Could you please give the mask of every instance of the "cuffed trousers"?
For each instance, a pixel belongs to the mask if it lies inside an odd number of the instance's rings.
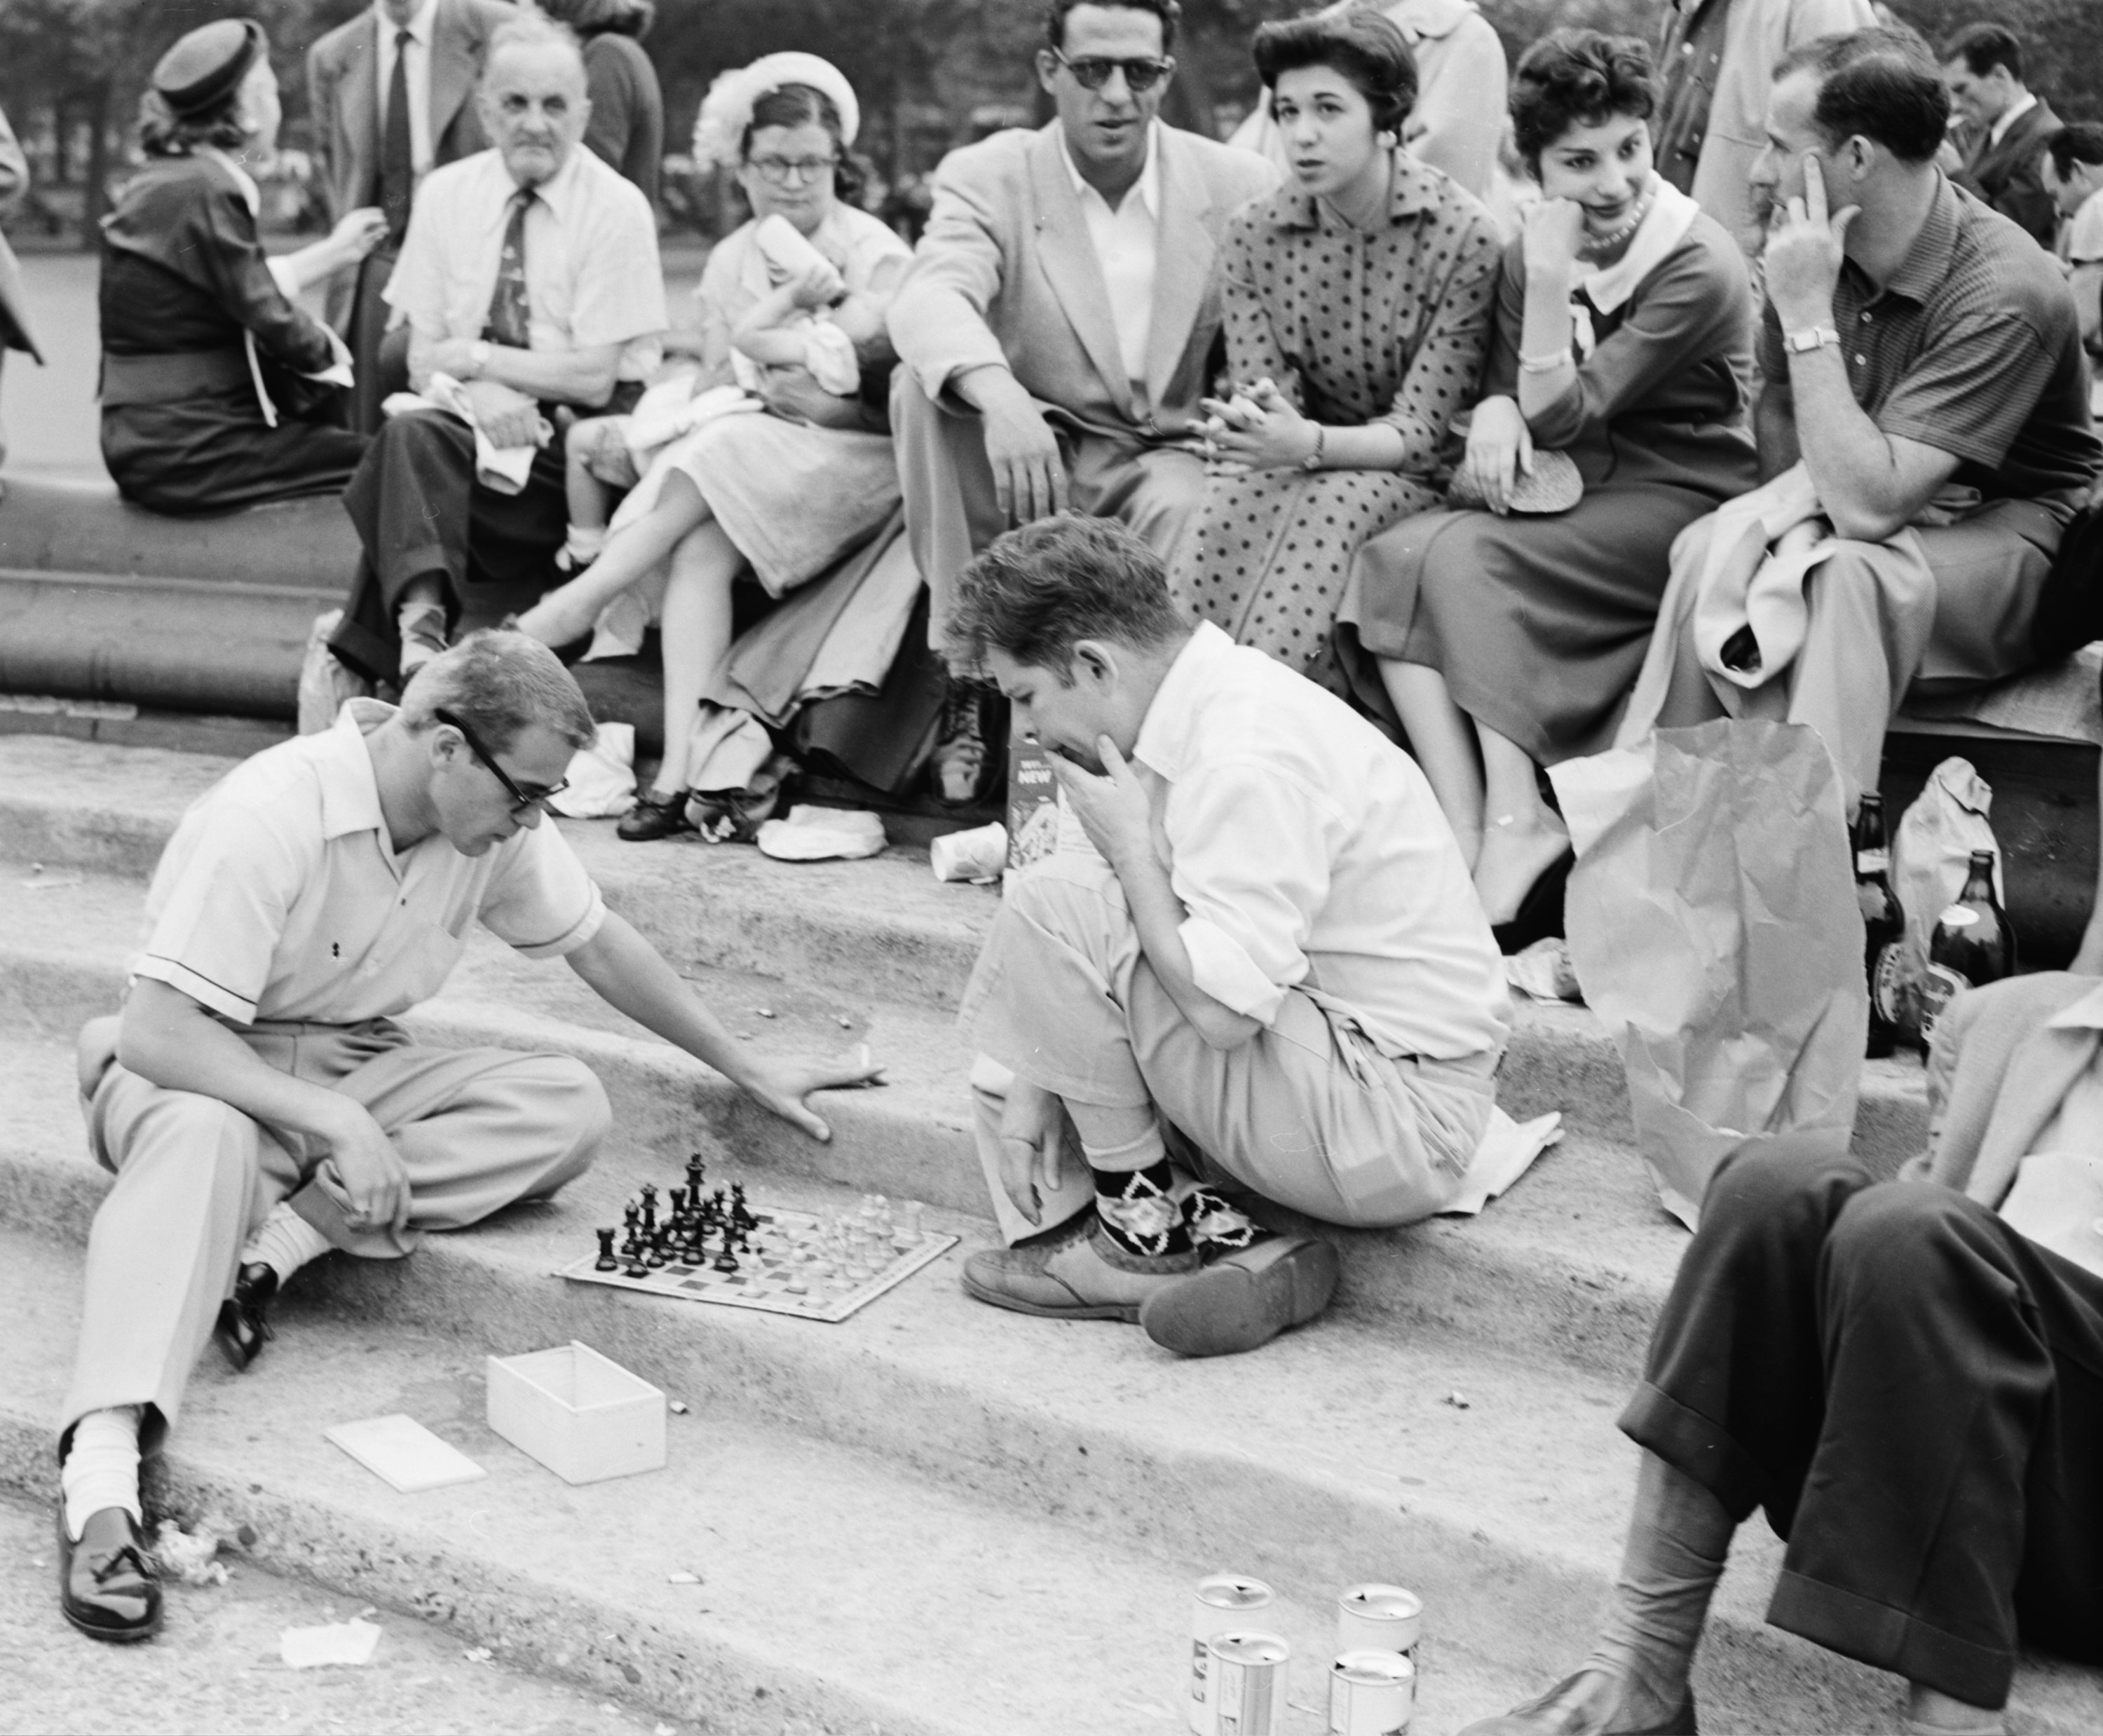
[[[445,412],[428,411],[398,415],[384,421],[344,495],[364,550],[345,612],[330,645],[340,659],[371,681],[393,682],[398,678],[399,643],[396,614],[402,593],[413,579],[435,577],[442,582],[450,631],[456,636],[530,608],[559,577],[553,562],[567,535],[562,443],[554,439],[538,452],[523,490],[514,495],[499,493],[475,479],[474,433],[463,421]]]
[[[300,1136],[277,1134],[218,1099],[159,1087],[112,1063],[86,1102],[93,1154],[117,1176],[91,1231],[77,1367],[60,1423],[64,1432],[91,1410],[127,1405],[149,1405],[142,1441],[151,1451],[176,1419],[189,1373],[209,1339],[247,1237],[282,1199],[339,1249],[367,1258],[396,1258],[411,1252],[427,1231],[465,1228],[514,1201],[550,1194],[588,1168],[611,1120],[598,1079],[573,1057],[491,1049],[456,1051],[419,1046],[389,1020],[359,1025],[269,1024],[240,1032],[266,1063],[360,1102],[390,1138],[408,1173],[412,1201],[405,1231],[353,1229],[315,1173],[325,1153]]]
[[[932,402],[906,368],[895,372],[891,399],[891,421],[909,545],[931,595],[930,643],[941,650],[954,579],[967,564],[1010,526],[998,505],[979,417]],[[1083,513],[1118,518],[1141,538],[1168,567],[1197,511],[1203,488],[1203,461],[1192,451],[1145,443],[1137,434],[1122,439],[1081,427],[1056,405],[1038,404],[1058,434],[1067,469],[1069,505]]]
[[[1145,959],[1115,873],[1098,858],[1057,855],[1014,878],[966,992],[959,1021],[982,1056],[973,1074],[979,1148],[1001,1226],[1010,1240],[1070,1216],[1092,1201],[1092,1183],[1075,1152],[1064,1188],[1044,1201],[1043,1224],[1030,1225],[1015,1210],[999,1181],[998,1128],[1008,1072],[1069,1102],[1113,1108],[1154,1107],[1220,1174],[1269,1199],[1324,1222],[1366,1226],[1403,1224],[1434,1214],[1453,1195],[1487,1127],[1494,1102],[1495,1054],[1447,1062],[1381,1057],[1358,1032],[1294,991],[1274,1023],[1234,1049],[1212,1048],[1183,1015]]]
[[[2087,1662],[2103,1662],[2103,1281],[2041,1248],[1961,1192],[1923,1181],[1874,1182],[1853,1160],[1764,1154],[1732,1158],[1718,1171],[1653,1339],[1644,1381],[1621,1422],[1633,1439],[1714,1492],[1737,1521],[1759,1507],[1788,1547],[1768,1619],[1830,1649],[1984,1707],[2005,1703],[2021,1640]]]

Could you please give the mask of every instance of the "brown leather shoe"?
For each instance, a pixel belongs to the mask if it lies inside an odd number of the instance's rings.
[[[1467,1726],[1459,1736],[1699,1736],[1694,1700],[1691,1687],[1680,1708],[1664,1722],[1637,1727],[1616,1720],[1620,1696],[1620,1678],[1604,1670],[1581,1670],[1562,1681],[1537,1698],[1504,1714]]]
[[[1314,1320],[1329,1305],[1340,1277],[1340,1261],[1334,1245],[1301,1235],[1269,1235],[1248,1246],[1219,1255],[1200,1272],[1149,1296],[1139,1319],[1152,1341],[1181,1356],[1197,1357],[1239,1353],[1255,1349],[1286,1330]]]
[[[1034,1245],[980,1251],[966,1260],[962,1285],[973,1298],[998,1307],[1041,1316],[1137,1321],[1144,1303],[1154,1294],[1198,1271],[1199,1260],[1195,1251],[1158,1256],[1129,1254],[1110,1240],[1092,1208],[1077,1215],[1064,1236],[1052,1236]]]
[[[90,1515],[77,1543],[69,1537],[62,1497],[58,1503],[57,1558],[62,1612],[66,1620],[82,1634],[110,1643],[131,1643],[149,1638],[159,1631],[162,1619],[162,1596],[130,1513],[122,1507],[106,1507]]]

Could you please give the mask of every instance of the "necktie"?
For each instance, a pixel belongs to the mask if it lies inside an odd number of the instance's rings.
[[[498,275],[482,336],[488,341],[517,348],[529,347],[530,309],[526,275],[526,217],[537,195],[532,189],[520,189],[513,195],[500,259]]]
[[[407,229],[414,189],[414,169],[407,68],[407,54],[414,38],[407,29],[398,32],[382,131],[380,174],[380,202],[388,223],[390,241],[398,244]]]

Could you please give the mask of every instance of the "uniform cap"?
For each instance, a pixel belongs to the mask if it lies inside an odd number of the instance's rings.
[[[151,81],[153,88],[178,119],[204,111],[238,88],[267,45],[262,26],[251,18],[221,19],[186,33],[169,48],[155,65]]]

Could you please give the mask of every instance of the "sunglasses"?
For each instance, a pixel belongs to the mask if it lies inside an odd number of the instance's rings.
[[[500,782],[511,797],[511,811],[519,814],[536,806],[542,807],[569,787],[567,776],[545,788],[531,791],[518,784],[504,770],[466,723],[456,715],[443,708],[435,708],[433,714],[437,721],[457,730],[476,759]]]
[[[1172,74],[1176,64],[1172,58],[1148,58],[1118,59],[1090,57],[1070,60],[1056,47],[1049,51],[1083,88],[1092,91],[1104,89],[1114,73],[1122,70],[1127,89],[1134,95],[1143,94]]]

